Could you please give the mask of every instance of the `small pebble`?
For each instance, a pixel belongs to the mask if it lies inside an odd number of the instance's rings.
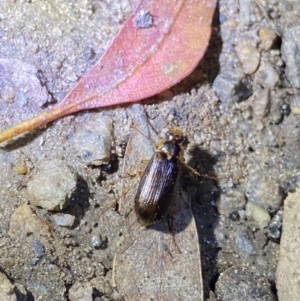
[[[268,225],[270,221],[270,216],[268,212],[263,208],[251,202],[248,202],[246,206],[246,211],[245,211],[247,219],[253,221],[255,226],[260,229],[266,228]]]
[[[238,213],[241,220],[245,219],[245,210],[239,210]]]
[[[25,92],[19,90],[17,93],[17,97],[16,102],[17,103],[19,107],[24,107],[27,103],[28,101],[27,100],[26,93],[23,93]]]
[[[90,301],[95,300],[93,297],[95,294],[103,296],[103,300],[124,300],[115,290],[114,292],[108,281],[106,281],[101,277],[95,277],[88,282],[84,283],[75,282],[72,286],[69,291],[69,300],[72,301]]]
[[[43,162],[38,171],[27,184],[27,193],[26,197],[30,203],[36,206],[41,207],[47,210],[56,211],[63,209],[66,205],[73,191],[75,191],[77,179],[75,174],[69,168],[64,161],[56,159],[44,162]]]
[[[1,90],[1,96],[3,94],[4,97],[10,101],[13,94],[15,94],[15,102],[16,106],[14,108],[25,106],[27,102],[26,109],[31,106],[39,105],[41,108],[48,101],[49,95],[45,86],[42,86],[40,81],[37,76],[38,71],[34,65],[25,61],[20,59],[10,58],[5,58],[1,57],[0,60],[1,71],[2,77],[1,79],[3,83],[8,83],[12,86],[11,91],[5,89],[4,93]]]
[[[268,265],[268,262],[266,256],[259,255],[258,257],[257,255],[256,262],[257,264],[265,269],[267,269]]]
[[[35,257],[39,258],[43,256],[44,254],[44,248],[43,244],[38,240],[36,238],[33,242],[32,247],[35,254]]]
[[[244,252],[251,255],[256,253],[256,248],[250,233],[248,229],[246,228],[243,228],[239,229],[236,240],[236,247],[243,252]]]
[[[97,249],[98,247],[99,249],[102,243],[102,241],[99,235],[93,235],[90,240],[90,244],[92,247]]]
[[[12,86],[4,84],[1,88],[0,95],[2,100],[9,103],[12,102],[16,95],[16,90]]]
[[[27,174],[27,167],[25,163],[26,162],[22,162],[20,163],[15,165],[14,167],[14,171],[19,175],[23,175]]]
[[[273,88],[279,81],[279,75],[277,71],[273,68],[271,64],[267,63],[261,63],[259,68],[254,77],[254,84],[261,86],[265,88]]]
[[[228,215],[234,212],[238,212],[240,210],[245,206],[246,202],[246,200],[243,193],[235,189],[232,189],[223,194],[222,193],[217,201],[216,206],[219,213],[219,214],[223,214]]]
[[[213,88],[220,99],[224,103],[229,104],[233,102],[240,102],[247,99],[253,92],[252,87],[252,83],[249,78],[245,76],[241,70],[237,68],[232,72],[224,72],[219,74],[216,78],[213,83]]]
[[[261,174],[264,174],[264,171],[258,172],[248,175],[247,192],[248,201],[255,203],[259,205],[270,213],[273,214],[278,211],[282,203],[283,197],[283,193],[281,188],[279,184],[276,180],[263,178],[262,179]]]
[[[270,105],[270,90],[268,89],[261,89],[257,91],[253,98],[252,106],[253,112],[253,116],[256,120],[260,120],[264,118],[268,114]]]
[[[112,143],[112,134],[113,126],[112,119],[106,116],[101,116],[101,117],[94,119],[89,120],[84,123],[79,125],[72,139],[72,142],[80,158],[88,165],[94,165],[98,166],[103,164],[107,164],[110,160],[111,147]]]
[[[89,283],[85,283],[75,282],[71,287],[69,290],[68,297],[70,301],[93,301],[93,288]]]
[[[13,267],[17,262],[15,258],[11,257],[6,257],[2,256],[0,259],[0,263],[1,267],[5,269],[9,269]]]
[[[101,277],[96,277],[91,280],[90,283],[99,293],[109,297],[110,296],[114,293],[116,292],[112,290],[111,286],[108,281],[106,281]]]
[[[283,210],[279,210],[274,216],[269,224],[267,234],[269,238],[275,241],[279,241],[281,234],[282,225],[283,219],[282,221]]]
[[[235,48],[241,67],[242,68],[244,73],[248,75],[252,75],[257,69],[259,65],[260,59],[260,54],[257,48],[247,43],[243,42],[240,42]]]
[[[32,258],[29,260],[29,264],[33,266],[37,264],[40,259],[38,258]]]
[[[65,227],[72,227],[74,224],[75,220],[75,216],[68,214],[61,213],[57,213],[53,215],[53,217],[54,221],[57,225]]]
[[[261,28],[259,31],[259,35],[261,42],[259,46],[260,46],[260,48],[267,51],[271,49],[271,48],[274,44],[277,38],[277,35],[275,31],[271,29],[267,28]]]

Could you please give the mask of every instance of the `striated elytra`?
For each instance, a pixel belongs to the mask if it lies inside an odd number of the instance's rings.
[[[180,145],[183,139],[182,132],[178,129],[171,129],[166,135],[166,139],[162,140],[159,144],[158,150],[154,153],[147,166],[143,174],[135,197],[134,204],[135,212],[141,224],[145,225],[149,225],[168,216],[173,208],[174,202],[174,193],[180,173],[181,165],[181,158],[183,154],[183,151]]]

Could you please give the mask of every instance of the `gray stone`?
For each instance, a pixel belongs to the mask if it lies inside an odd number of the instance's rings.
[[[270,63],[262,62],[257,72],[255,73],[254,78],[254,84],[266,88],[272,88],[278,83],[279,79],[279,75],[277,71]]]
[[[283,211],[281,210],[279,210],[272,219],[269,224],[267,233],[269,238],[276,241],[280,239],[282,226],[282,219]]]
[[[80,157],[86,164],[93,165],[99,165],[106,164],[110,161],[110,156],[112,140],[112,134],[113,126],[112,119],[106,116],[102,116],[95,119],[89,120],[78,128],[75,133],[72,141],[77,152]]]
[[[56,213],[58,214],[54,214],[53,217],[55,223],[60,226],[67,227],[72,227],[75,221],[75,216],[68,214],[60,213]]]
[[[295,28],[291,28],[286,31],[283,36],[281,50],[282,54],[282,58],[286,65],[285,69],[285,73],[287,78],[294,88],[300,89],[300,50],[299,52],[300,46],[300,26]]]
[[[72,301],[92,301],[93,299],[93,287],[88,283],[83,283],[75,282],[72,286],[69,291],[69,300]]]
[[[15,96],[16,100],[16,106],[21,107],[25,107],[26,104],[31,106],[37,104],[42,107],[49,100],[49,96],[46,87],[42,86],[37,76],[37,70],[34,65],[15,58],[0,58],[1,81],[6,84],[5,90],[0,92],[1,96],[5,99],[9,99]],[[18,91],[16,95],[13,89]]]
[[[36,257],[39,258],[43,256],[44,254],[44,248],[43,244],[38,240],[36,238],[33,242],[32,247]]]
[[[249,181],[247,184],[248,188],[247,189],[247,194],[248,200],[257,204],[266,209],[269,213],[273,214],[278,211],[282,203],[283,197],[283,193],[281,188],[279,184],[276,180],[270,179],[262,178],[260,172],[258,171],[248,177]],[[264,174],[264,172],[261,173]]]
[[[51,210],[56,211],[60,210],[65,207],[69,198],[76,187],[76,176],[70,169],[63,160],[54,159],[56,160],[46,161],[40,166],[39,170],[27,184],[27,198],[30,203],[36,206],[41,207],[47,210]]]
[[[124,300],[124,299],[120,297],[117,293],[113,291],[109,283],[102,278],[101,277],[97,277],[92,279],[88,282],[83,283],[75,282],[72,286],[69,291],[69,300],[72,301],[90,301],[94,300],[93,296],[94,292],[95,291],[104,296],[109,298],[109,300]]]
[[[101,277],[98,277],[91,279],[92,280],[88,283],[101,294],[106,295],[104,296],[111,297],[109,296],[113,297],[109,299],[118,300],[123,300],[117,293],[116,295],[116,291],[113,291],[108,281],[106,281]]]
[[[102,242],[100,236],[98,235],[92,235],[92,237],[90,239],[90,245],[94,248],[98,248],[100,247]]]
[[[216,285],[216,291],[217,297],[224,301],[265,301],[274,301],[275,298],[271,290],[270,284],[268,282],[267,278],[260,276],[254,272],[241,267],[232,267],[221,273]]]
[[[238,232],[237,234],[236,241],[236,247],[243,252],[249,254],[255,254],[256,252],[256,250],[255,245],[253,241],[253,237],[251,237],[251,234],[247,228],[242,227]]]
[[[243,193],[235,189],[232,189],[221,195],[217,201],[216,206],[219,213],[222,214],[228,215],[234,212],[237,212],[243,209],[246,203],[246,200]]]
[[[238,102],[245,100],[252,94],[252,84],[250,79],[246,76],[243,73],[240,69],[236,69],[231,72],[224,72],[219,74],[216,78],[213,83],[213,87],[220,100],[225,103]]]

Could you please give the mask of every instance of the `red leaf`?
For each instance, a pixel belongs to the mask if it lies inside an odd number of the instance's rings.
[[[121,29],[108,48],[99,60],[65,97],[63,101],[50,110],[0,133],[0,142],[4,141],[26,131],[34,129],[58,118],[85,109],[96,108],[137,101],[157,94],[169,88],[183,79],[194,69],[206,51],[211,33],[211,23],[217,0],[142,0]]]

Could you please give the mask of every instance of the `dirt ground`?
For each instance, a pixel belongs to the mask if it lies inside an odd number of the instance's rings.
[[[216,180],[196,177],[184,169],[180,178],[181,196],[191,201],[193,215],[188,218],[195,223],[198,234],[187,227],[177,232],[181,251],[196,246],[184,259],[182,266],[186,278],[193,278],[192,270],[201,273],[197,261],[201,258],[204,295],[204,300],[277,300],[276,268],[278,261],[284,200],[289,193],[295,191],[298,185],[300,160],[299,151],[300,117],[295,113],[298,107],[300,82],[297,48],[300,7],[299,1],[255,0],[219,0],[215,14],[211,41],[205,57],[191,75],[173,88],[143,102],[138,106],[127,105],[106,109],[87,111],[71,115],[0,146],[0,271],[14,285],[15,300],[158,300],[157,297],[131,297],[127,284],[140,276],[147,278],[147,259],[136,276],[117,267],[130,261],[123,257],[115,268],[114,254],[128,248],[131,262],[143,262],[143,255],[127,243],[130,236],[124,215],[118,213],[115,206],[106,210],[121,195],[124,172],[150,157],[153,149],[149,142],[132,142],[138,135],[132,128],[133,123],[141,126],[150,125],[159,133],[164,133],[170,127],[178,126],[186,135],[186,163],[204,174],[216,177]],[[2,0],[0,4],[0,129],[5,129],[46,109],[60,101],[101,55],[135,6],[138,1],[122,0],[27,1],[19,0]],[[40,185],[54,198],[53,182],[75,181],[74,187],[68,191],[68,203],[49,210],[38,205],[28,191],[30,182],[40,175],[42,169],[52,179]],[[141,245],[163,238],[172,246],[171,234],[166,232],[161,236],[136,234],[134,240]],[[75,220],[63,227],[58,220],[57,212],[74,216]],[[171,269],[167,260],[175,251],[168,254],[158,259]],[[58,169],[51,170],[45,162],[57,162]],[[198,300],[202,297],[196,296],[177,300]],[[116,267],[116,288],[112,281]],[[66,178],[59,173],[66,169]],[[126,200],[134,198],[129,193]],[[151,139],[157,139],[152,131]],[[200,246],[201,256],[196,252]]]

